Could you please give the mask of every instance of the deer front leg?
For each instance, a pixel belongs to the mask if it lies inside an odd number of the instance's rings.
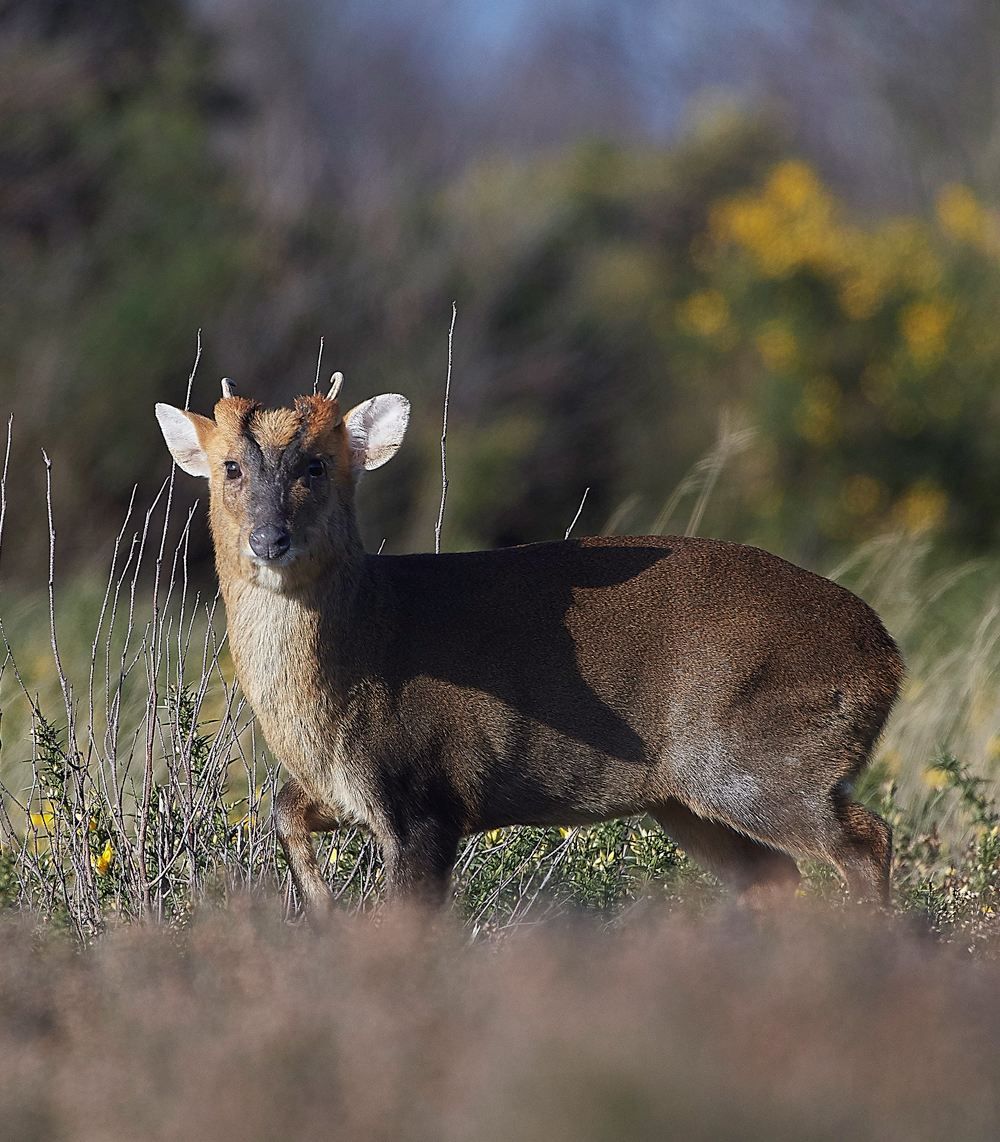
[[[330,808],[309,798],[298,781],[291,777],[283,786],[274,802],[273,811],[277,835],[291,872],[296,887],[311,925],[321,929],[332,907],[333,899],[329,887],[320,872],[310,836],[311,832],[327,832],[337,828],[340,822]]]
[[[441,909],[448,899],[451,875],[461,835],[461,828],[452,821],[431,819],[408,822],[404,838],[398,835],[384,836],[380,838],[385,870],[387,897],[392,902],[413,904],[435,911]]]

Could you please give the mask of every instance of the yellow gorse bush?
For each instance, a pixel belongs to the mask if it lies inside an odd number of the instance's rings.
[[[106,875],[110,868],[114,857],[114,852],[112,844],[109,840],[100,854],[93,859],[93,864],[97,873],[102,876]]]
[[[809,164],[788,159],[775,165],[759,185],[717,200],[708,211],[708,234],[695,244],[701,281],[676,308],[676,331],[700,342],[702,375],[730,372],[744,377],[746,398],[762,430],[763,454],[741,490],[746,511],[759,519],[757,542],[779,544],[783,521],[812,515],[821,534],[852,544],[888,526],[915,533],[945,525],[968,485],[954,459],[963,452],[982,461],[996,453],[991,444],[975,445],[992,418],[1000,357],[1000,214],[984,205],[968,187],[953,184],[941,189],[932,217],[898,216],[867,226],[858,225]],[[965,526],[973,530],[967,503],[963,503]]]
[[[762,191],[741,194],[719,204],[710,214],[710,228],[716,240],[736,242],[752,253],[762,271],[770,277],[784,276],[806,266],[825,273],[842,271],[849,256],[849,243],[855,236],[836,224],[834,203],[810,165],[791,159],[775,167]]]
[[[762,189],[745,192],[716,204],[710,215],[710,231],[716,243],[738,245],[753,255],[761,272],[775,279],[806,270],[834,281],[841,308],[850,319],[863,320],[877,313],[892,290],[902,284],[908,288],[933,289],[941,277],[941,264],[932,252],[927,227],[912,219],[890,219],[870,233],[844,220],[845,213],[808,164],[791,159],[776,166]]]
[[[692,295],[680,309],[681,320],[697,333],[707,337],[719,332],[728,325],[730,318],[729,307],[725,297],[719,290],[711,289],[698,292]]]
[[[30,816],[32,826],[37,830],[45,832],[49,832],[55,819],[55,814],[51,811],[32,812]]]
[[[918,366],[928,366],[940,360],[947,346],[947,335],[954,313],[954,306],[941,297],[937,296],[913,304],[905,308],[900,315],[900,326],[911,357]]]

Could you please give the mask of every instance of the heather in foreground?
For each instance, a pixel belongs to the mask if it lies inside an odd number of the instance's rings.
[[[983,1139],[996,1137],[1000,1122],[1000,969],[991,959],[973,958],[903,925],[816,913],[808,906],[760,928],[728,913],[696,923],[654,911],[614,933],[583,920],[471,945],[456,927],[433,931],[403,914],[382,913],[380,920],[340,915],[328,940],[280,923],[274,903],[252,906],[244,899],[227,912],[201,917],[179,938],[162,927],[123,928],[82,951],[70,940],[36,941],[28,926],[11,922],[0,932],[0,1049],[6,1062],[0,1080],[0,1117],[12,1137],[83,1142],[112,1139],[435,1139],[698,1139]]]

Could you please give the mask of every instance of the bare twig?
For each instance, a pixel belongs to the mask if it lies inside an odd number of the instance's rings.
[[[202,353],[201,332],[200,327],[197,332],[196,343],[196,354],[192,369],[189,375],[186,392],[184,409],[188,409],[190,405],[190,400],[193,384]]]
[[[319,381],[321,370],[323,353],[324,349],[324,337],[321,335],[319,342],[318,356],[314,381],[313,390],[313,396],[318,392]]]
[[[150,907],[149,887],[144,848],[150,805],[150,796],[153,778],[153,752],[156,734],[155,727],[158,692],[157,681],[161,648],[161,614],[160,589],[162,566],[170,520],[173,494],[177,465],[172,461],[159,548],[156,560],[152,594],[153,614],[147,650],[149,660],[147,668],[150,686],[147,704],[146,725],[146,762],[144,776],[142,808],[140,818],[137,854],[143,885],[143,906],[148,915]],[[199,329],[196,345],[196,355],[189,378],[186,398],[188,402],[201,355],[201,333]]]
[[[575,526],[579,519],[591,487],[588,486],[584,492],[577,510],[569,526],[566,530],[564,535],[564,539],[568,540]]]
[[[72,700],[70,688],[60,658],[56,633],[54,591],[54,557],[56,536],[54,527],[52,501],[51,474],[52,462],[43,448],[42,453],[44,459],[46,474],[46,497],[49,539],[49,560],[48,593],[51,642],[53,656],[67,713],[68,724],[72,725]],[[71,744],[67,741],[67,750]]]
[[[457,312],[457,303],[453,302],[451,320],[448,337],[448,360],[442,424],[441,447],[442,489],[439,511],[435,529],[435,553],[440,554],[441,534],[448,484],[446,461],[446,441],[453,357],[453,336]]]
[[[8,418],[6,447],[2,475],[0,479],[0,548],[2,548],[2,538],[7,508],[6,486],[11,450],[13,413]]]

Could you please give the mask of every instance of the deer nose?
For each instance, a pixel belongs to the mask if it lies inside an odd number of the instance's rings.
[[[278,559],[287,552],[290,546],[290,534],[285,528],[272,525],[266,525],[254,529],[249,536],[249,543],[252,550],[258,557],[270,560]]]

